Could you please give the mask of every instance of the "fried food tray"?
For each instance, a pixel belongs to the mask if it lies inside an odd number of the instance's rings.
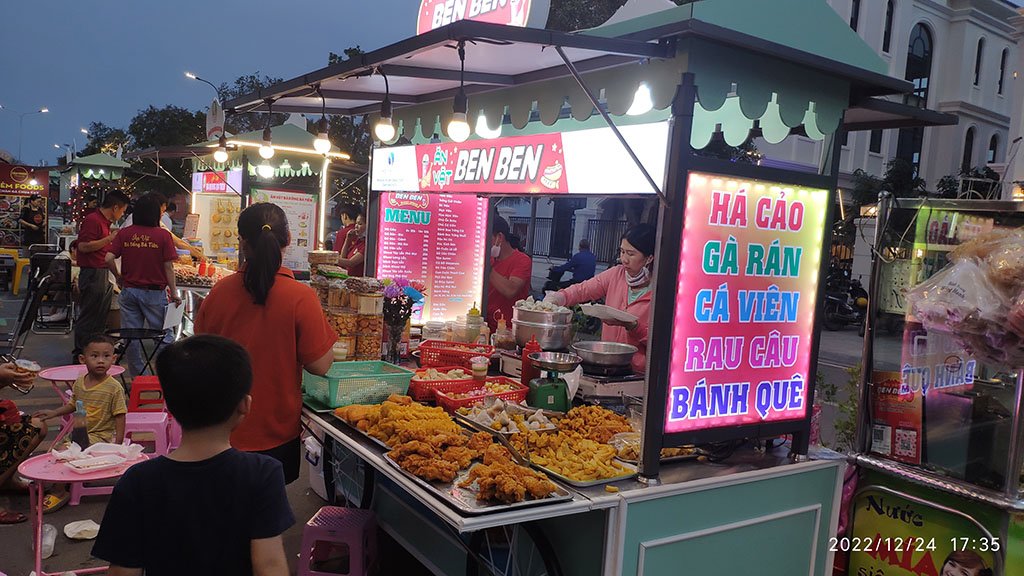
[[[550,504],[572,500],[574,494],[565,488],[555,483],[556,491],[546,498],[535,500],[526,500],[511,504],[487,502],[481,502],[476,499],[477,491],[471,488],[463,488],[458,485],[467,478],[472,467],[460,471],[454,481],[450,483],[426,481],[404,470],[386,453],[383,458],[391,465],[413,480],[417,484],[463,514],[472,515],[500,512],[516,509]],[[475,462],[473,466],[479,465]]]
[[[536,469],[543,472],[552,478],[556,479],[568,485],[575,487],[584,488],[598,486],[632,478],[636,476],[638,472],[635,465],[620,461],[619,464],[629,470],[629,472],[619,476],[586,481],[573,480],[538,464],[530,464]]]
[[[383,442],[377,438],[371,436],[350,423],[334,414],[333,410],[331,410],[330,415],[337,421],[343,424],[347,428],[355,433],[355,434],[364,438],[384,449],[385,453],[391,449]]]

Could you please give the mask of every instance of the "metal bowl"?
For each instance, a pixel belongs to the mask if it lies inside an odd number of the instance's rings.
[[[550,312],[526,310],[514,306],[512,320],[537,324],[558,325],[571,325],[573,316],[573,312],[570,310],[559,312]]]
[[[556,352],[541,352],[529,354],[528,358],[534,365],[542,370],[562,373],[566,373],[574,371],[582,361],[581,357],[575,354]]]
[[[637,347],[628,344],[606,341],[582,341],[575,344],[571,347],[582,359],[584,363],[597,366],[622,366],[630,364],[634,355],[638,351]]]
[[[513,320],[512,325],[513,334],[519,347],[525,347],[533,336],[543,349],[548,350],[563,350],[568,348],[572,339],[572,324],[545,324]]]

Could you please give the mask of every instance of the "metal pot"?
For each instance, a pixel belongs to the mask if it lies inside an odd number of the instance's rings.
[[[612,367],[629,365],[638,349],[634,346],[622,343],[606,341],[581,341],[572,346],[573,350],[582,358],[583,363],[596,366],[607,366]]]
[[[522,321],[514,319],[512,323],[513,334],[519,347],[525,347],[534,336],[543,350],[563,350],[569,347],[572,337],[572,327],[571,323],[561,324],[546,324]]]
[[[515,307],[513,310],[513,321],[519,321],[536,324],[557,325],[571,325],[574,313],[570,310],[559,312],[550,312],[526,310]]]

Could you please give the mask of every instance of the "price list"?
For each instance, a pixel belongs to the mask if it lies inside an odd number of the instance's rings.
[[[413,320],[417,322],[454,320],[457,316],[465,314],[474,302],[480,303],[482,298],[484,258],[487,243],[486,236],[487,199],[468,195],[401,193],[386,193],[381,196],[380,224],[378,236],[377,277],[403,277],[424,282],[428,294],[422,310],[416,310]]]

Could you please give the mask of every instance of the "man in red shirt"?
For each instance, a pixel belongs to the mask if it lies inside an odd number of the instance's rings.
[[[500,216],[495,216],[492,229],[492,245],[491,249],[492,267],[488,282],[487,322],[493,333],[497,325],[496,317],[500,314],[507,321],[511,321],[513,307],[516,302],[530,295],[532,272],[532,259],[524,253],[513,248],[509,241],[511,234],[508,222]]]
[[[108,192],[100,208],[89,213],[80,226],[77,242],[77,262],[81,270],[78,280],[80,295],[80,311],[78,320],[75,325],[73,360],[76,364],[86,341],[93,335],[104,332],[113,294],[113,288],[109,280],[109,273],[105,262],[107,251],[116,234],[111,232],[110,224],[122,218],[128,206],[128,199],[120,192]]]
[[[178,258],[171,233],[159,226],[162,208],[166,201],[162,194],[152,192],[143,196],[136,204],[132,225],[120,230],[111,244],[105,262],[122,289],[120,295],[121,329],[162,329],[168,301],[168,288],[171,300],[178,304],[182,301],[176,292],[173,264]],[[145,368],[139,343],[133,340],[127,350],[128,363],[133,375],[141,375]],[[115,263],[116,258],[121,258],[121,270]]]
[[[342,226],[336,233],[333,246],[336,251],[344,255],[342,251],[345,241],[349,234],[355,227],[355,223],[358,216],[362,214],[362,209],[351,203],[346,203],[341,205],[339,212]]]

